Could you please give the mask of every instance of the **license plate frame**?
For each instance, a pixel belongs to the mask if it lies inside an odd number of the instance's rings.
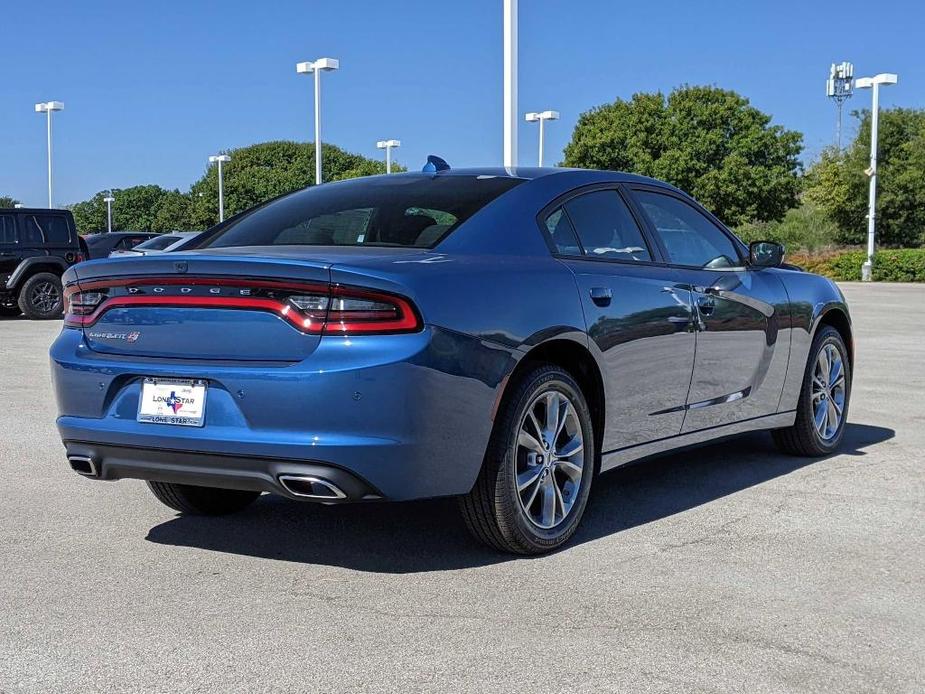
[[[208,391],[208,382],[203,379],[196,379],[145,377],[142,381],[139,396],[138,409],[136,419],[141,423],[195,427],[202,427],[205,423],[205,409]]]

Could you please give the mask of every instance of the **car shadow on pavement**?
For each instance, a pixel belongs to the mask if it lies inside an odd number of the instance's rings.
[[[273,495],[264,495],[248,509],[235,515],[215,518],[179,516],[150,529],[146,539],[150,542],[309,564],[338,566],[361,571],[399,573],[448,570],[488,565],[517,559],[481,546],[468,536],[453,499],[398,503],[381,503],[327,506],[292,501]],[[652,458],[608,473],[596,479],[591,502],[579,531],[567,547],[654,522],[825,460],[793,457],[778,453],[767,433],[758,433]],[[849,422],[839,456],[865,456],[864,449],[893,437],[893,429]]]

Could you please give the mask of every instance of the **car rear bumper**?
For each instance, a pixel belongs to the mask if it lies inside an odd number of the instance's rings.
[[[69,456],[91,460],[97,479],[133,478],[275,492],[297,498],[281,481],[281,475],[303,475],[333,481],[348,501],[378,498],[401,500],[467,493],[476,480],[490,433],[492,412],[500,384],[515,362],[509,352],[469,337],[435,328],[417,334],[352,338],[325,338],[309,359],[295,364],[277,364],[141,358],[101,354],[88,349],[79,330],[64,329],[51,349],[52,373],[59,410],[58,429]],[[146,376],[206,379],[209,384],[204,427],[183,427],[135,421],[142,381]]]

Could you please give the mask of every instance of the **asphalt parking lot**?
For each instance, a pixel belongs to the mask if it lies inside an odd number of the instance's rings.
[[[142,482],[97,483],[70,472],[56,434],[46,352],[61,324],[0,320],[0,692],[97,691],[571,691],[924,691],[925,678],[925,286],[847,285],[844,289],[854,314],[858,364],[843,454],[817,461],[780,456],[763,433],[646,462],[602,477],[582,529],[567,550],[538,559],[515,559],[483,549],[469,539],[451,501],[355,507],[322,507],[265,496],[244,513],[224,519],[181,518],[155,501]]]

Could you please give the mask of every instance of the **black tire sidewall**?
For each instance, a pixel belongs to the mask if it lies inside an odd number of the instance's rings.
[[[547,551],[555,548],[567,541],[577,529],[587,505],[595,468],[594,436],[589,409],[580,388],[567,372],[556,367],[544,367],[528,375],[518,398],[510,403],[503,441],[505,446],[503,459],[498,469],[497,492],[505,498],[502,507],[506,512],[498,518],[513,532],[516,539],[532,551]],[[558,526],[548,530],[540,528],[529,521],[522,510],[516,486],[516,446],[520,425],[528,407],[540,393],[553,389],[568,397],[576,409],[584,441],[584,472],[576,500],[566,520]]]
[[[819,454],[825,455],[836,451],[839,447],[845,431],[850,404],[852,384],[852,370],[846,347],[840,333],[833,328],[825,326],[815,338],[809,360],[807,364],[803,387],[801,393],[800,407],[802,411],[800,415],[806,427]],[[828,440],[823,439],[817,431],[814,423],[812,399],[812,381],[816,363],[820,352],[827,345],[834,345],[841,355],[845,377],[845,400],[840,423],[835,436]]]
[[[20,288],[18,302],[21,312],[28,318],[36,320],[47,320],[61,317],[63,313],[63,287],[59,277],[50,273],[39,273],[28,278]],[[36,285],[43,282],[50,282],[56,287],[58,294],[58,302],[55,310],[50,312],[42,311],[31,304],[32,293]]]

